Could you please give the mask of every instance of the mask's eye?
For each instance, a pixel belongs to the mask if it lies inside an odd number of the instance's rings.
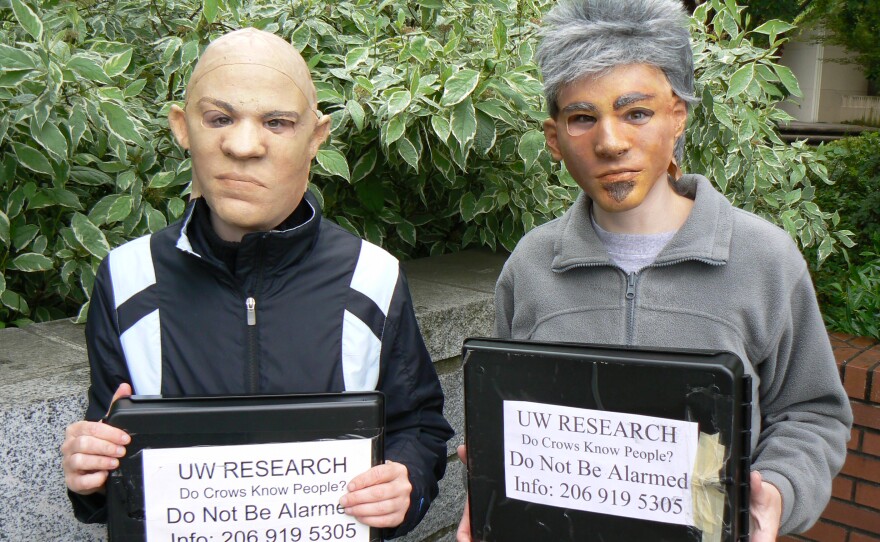
[[[281,134],[287,134],[292,133],[296,125],[294,122],[288,119],[278,118],[265,120],[264,124],[266,128],[273,132]]]
[[[232,118],[225,114],[219,111],[208,111],[203,116],[203,125],[210,128],[221,128],[229,126],[233,124]]]
[[[626,113],[626,118],[630,121],[636,124],[643,124],[649,121],[653,117],[653,112],[648,110],[642,109],[634,109]]]
[[[593,116],[581,113],[574,113],[566,119],[566,127],[569,134],[574,137],[582,135],[595,125],[596,120]]]

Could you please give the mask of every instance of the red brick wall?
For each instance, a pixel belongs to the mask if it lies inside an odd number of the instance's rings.
[[[847,459],[841,472],[834,481],[831,500],[818,523],[803,535],[780,537],[780,541],[790,542],[807,540],[818,542],[880,542],[880,343],[872,339],[858,338],[840,334],[831,334],[831,341],[844,385],[851,400],[854,416],[854,421]]]

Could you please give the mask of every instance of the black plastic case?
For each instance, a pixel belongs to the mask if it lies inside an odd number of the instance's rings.
[[[103,421],[130,433],[132,439],[118,469],[111,472],[107,485],[109,542],[146,542],[144,500],[142,450],[150,448],[164,448],[318,441],[332,439],[372,439],[372,465],[384,462],[384,434],[385,418],[384,395],[380,392],[347,392],[343,393],[256,396],[164,398],[149,396],[134,396],[117,400]],[[370,529],[370,541],[380,541],[380,529]]]
[[[748,540],[749,455],[751,434],[751,378],[745,374],[741,360],[733,353],[716,351],[643,349],[612,346],[532,342],[475,338],[466,340],[463,347],[468,483],[472,534],[474,541],[587,542],[637,541],[678,542],[703,540],[701,532],[693,527],[537,504],[509,498],[505,496],[503,410],[504,400],[526,401],[698,422],[700,433],[718,434],[727,451],[721,476],[725,492],[723,542]]]

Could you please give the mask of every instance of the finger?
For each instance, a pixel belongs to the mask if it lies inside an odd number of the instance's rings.
[[[66,450],[71,452],[86,451],[91,450],[93,454],[101,451],[88,447],[96,441],[102,441],[122,446],[127,445],[131,440],[129,435],[124,431],[118,428],[110,426],[106,424],[95,422],[81,421],[70,425],[67,429],[64,443],[62,445],[62,453]],[[83,449],[79,446],[85,446]]]
[[[121,398],[131,396],[133,393],[131,385],[127,383],[122,383],[117,389],[113,396],[111,400],[111,405]]]
[[[404,515],[410,504],[408,498],[396,497],[390,499],[371,501],[345,507],[345,513],[357,517],[379,517],[395,515]]]
[[[71,474],[65,476],[65,482],[67,486],[71,491],[84,495],[95,493],[103,488],[109,475],[109,471],[96,471],[96,472],[81,474]]]
[[[410,495],[412,488],[408,478],[400,478],[393,481],[374,485],[350,492],[340,498],[339,502],[347,511],[356,506],[380,502],[400,500],[408,504]]]
[[[104,455],[96,455],[81,453],[77,453],[63,459],[63,464],[65,472],[73,475],[82,475],[100,471],[108,471],[116,469],[119,465],[119,461],[117,458]]]
[[[469,497],[466,497],[465,505],[456,535],[456,542],[471,542],[470,527],[469,504]]]
[[[399,463],[389,461],[384,464],[377,465],[352,479],[346,488],[351,492],[357,491],[365,488],[390,482],[402,476],[406,477],[407,471],[405,466]]]

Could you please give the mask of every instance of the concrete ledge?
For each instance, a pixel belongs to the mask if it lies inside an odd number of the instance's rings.
[[[106,540],[106,529],[102,526],[79,524],[72,516],[61,472],[59,448],[67,425],[82,418],[85,410],[89,375],[83,328],[65,319],[18,329],[0,330],[0,493],[6,496],[0,503],[0,540],[61,540],[74,542]],[[446,394],[445,414],[458,433],[449,446],[449,469],[441,485],[440,496],[416,531],[401,539],[408,542],[452,540],[464,501],[462,468],[454,456],[455,446],[462,442],[463,420],[460,350],[464,337],[490,335],[494,316],[493,301],[494,284],[504,262],[505,256],[479,251],[466,252],[412,261],[404,265],[410,285],[420,326]]]

